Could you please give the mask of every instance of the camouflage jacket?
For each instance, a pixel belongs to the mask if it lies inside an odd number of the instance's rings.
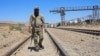
[[[44,22],[45,24],[44,20],[44,17],[40,15],[36,17],[35,17],[33,13],[30,17],[30,26],[33,27],[41,26],[44,27]]]

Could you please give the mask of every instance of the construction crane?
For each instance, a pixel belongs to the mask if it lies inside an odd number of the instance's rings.
[[[60,13],[61,19],[61,25],[65,25],[65,12],[68,11],[80,11],[93,10],[93,19],[100,19],[99,15],[100,16],[99,14],[100,6],[96,5],[93,6],[87,6],[75,7],[66,7],[68,8],[63,7],[57,8],[53,10],[50,10],[50,12],[56,13]]]

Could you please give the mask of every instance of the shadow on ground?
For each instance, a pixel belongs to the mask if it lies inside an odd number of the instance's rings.
[[[35,51],[35,47],[29,47],[27,48],[31,51]]]

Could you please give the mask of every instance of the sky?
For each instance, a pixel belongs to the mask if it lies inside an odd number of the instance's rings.
[[[40,15],[41,13],[44,17],[46,23],[56,23],[61,21],[61,19],[60,14],[55,14],[48,12],[51,10],[62,7],[73,7],[88,6],[99,5],[100,7],[100,0],[0,0],[0,21],[7,21],[22,22],[28,22],[31,14],[35,11],[33,11],[34,9],[34,7],[38,6],[40,10]],[[73,11],[75,12],[71,11],[72,12],[67,11],[65,16],[65,20],[67,21],[75,18],[86,16],[93,13],[91,12],[93,11]]]

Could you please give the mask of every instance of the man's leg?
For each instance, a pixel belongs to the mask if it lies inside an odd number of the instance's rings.
[[[39,44],[40,48],[44,49],[44,46],[42,45],[43,39],[43,31],[39,31]]]
[[[38,36],[36,32],[34,34],[34,42],[35,50],[38,51],[39,49],[38,40]]]

